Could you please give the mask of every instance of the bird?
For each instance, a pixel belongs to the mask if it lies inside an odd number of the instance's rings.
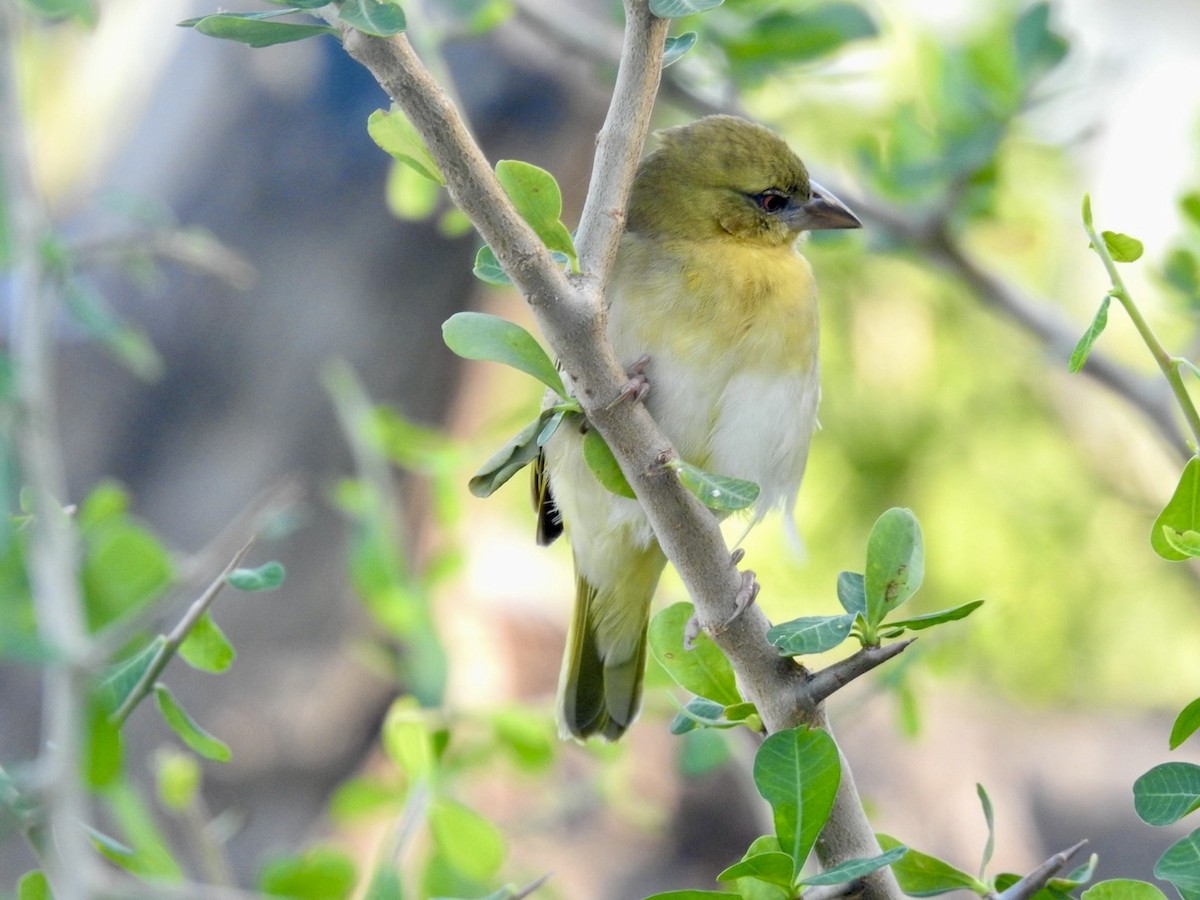
[[[773,130],[739,117],[715,114],[657,133],[659,147],[641,160],[632,183],[624,230],[606,292],[608,337],[619,360],[643,382],[644,404],[682,459],[709,472],[751,481],[760,487],[752,521],[777,507],[792,515],[805,468],[819,402],[817,293],[812,268],[796,247],[800,234],[811,230],[861,228],[861,223],[845,205],[813,182],[801,160]],[[598,482],[582,458],[584,422],[578,427],[561,426],[546,443],[532,469],[538,543],[549,544],[565,530],[574,556],[576,596],[559,678],[557,717],[561,737],[581,741],[596,735],[613,742],[625,733],[640,710],[650,605],[666,560],[637,501],[613,494]]]

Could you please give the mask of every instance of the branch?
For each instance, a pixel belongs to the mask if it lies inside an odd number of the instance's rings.
[[[889,644],[885,646],[865,647],[854,654],[831,665],[811,675],[802,687],[799,703],[800,707],[816,707],[835,692],[857,678],[898,655],[914,642],[915,638]]]
[[[402,36],[382,40],[347,30],[343,40],[348,53],[370,70],[422,136],[441,171],[453,200],[471,219],[527,302],[574,388],[585,414],[606,440],[642,506],[664,552],[679,573],[695,603],[697,619],[731,661],[748,699],[754,702],[769,732],[780,731],[805,722],[828,729],[822,711],[804,716],[794,702],[805,675],[790,659],[780,656],[765,638],[770,623],[756,603],[734,617],[742,577],[733,563],[716,518],[663,465],[677,455],[641,403],[609,405],[627,379],[606,338],[603,287],[621,229],[621,209],[648,126],[648,117],[659,75],[666,25],[650,15],[646,0],[626,0],[626,38],[613,101],[598,151],[598,163],[579,228],[581,256],[588,266],[581,277],[567,278],[553,263],[545,248],[513,209],[458,114]],[[880,852],[844,760],[842,784],[818,852],[826,867],[851,859],[874,856]],[[902,896],[887,868],[867,877],[865,895],[876,900]]]
[[[40,244],[51,228],[37,191],[18,92],[22,81],[17,67],[18,9],[10,3],[0,7],[0,122],[0,192],[8,206],[12,265],[11,292],[15,314],[12,353],[15,369],[17,413],[15,440],[23,480],[30,490],[33,517],[26,561],[40,638],[55,658],[44,670],[43,748],[39,762],[50,839],[46,843],[46,871],[56,896],[68,900],[88,896],[95,860],[80,822],[88,819],[88,800],[78,777],[86,691],[86,634],[78,576],[77,534],[63,506],[67,484],[56,423],[56,391],[53,352],[59,300],[44,265]]]
[[[1028,900],[1046,885],[1077,852],[1087,844],[1088,840],[1083,840],[1071,847],[1052,856],[1023,878],[996,896],[998,900]]]

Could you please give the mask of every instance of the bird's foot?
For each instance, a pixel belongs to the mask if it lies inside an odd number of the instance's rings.
[[[616,397],[609,403],[607,408],[611,409],[621,403],[629,400],[642,401],[650,391],[650,383],[645,371],[650,361],[650,356],[641,356],[627,371],[628,379]]]
[[[757,581],[755,573],[751,570],[746,570],[741,573],[742,583],[735,597],[735,608],[733,613],[725,623],[723,627],[729,625],[741,615],[755,600],[760,590],[760,585]],[[740,561],[742,550],[735,551],[734,556]]]

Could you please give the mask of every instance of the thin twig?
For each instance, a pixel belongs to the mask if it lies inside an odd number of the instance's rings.
[[[1052,856],[1016,883],[997,895],[997,900],[1028,900],[1048,883],[1077,852],[1087,844],[1088,840],[1082,840],[1071,847]]]
[[[253,544],[253,537],[234,556],[221,573],[191,605],[160,647],[146,670],[117,710],[111,715],[110,720],[117,726],[121,726],[136,707],[153,689],[156,682],[184,640],[226,585],[228,576],[240,563]]]
[[[916,639],[909,639],[882,646],[865,647],[854,654],[831,665],[811,675],[801,689],[801,704],[815,706],[825,701],[829,696],[855,679],[902,653]]]

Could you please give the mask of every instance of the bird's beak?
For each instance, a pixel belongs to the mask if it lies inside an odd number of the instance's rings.
[[[811,199],[787,212],[787,217],[790,225],[797,230],[821,230],[862,228],[862,223],[849,209],[828,191],[815,182],[810,181]]]

